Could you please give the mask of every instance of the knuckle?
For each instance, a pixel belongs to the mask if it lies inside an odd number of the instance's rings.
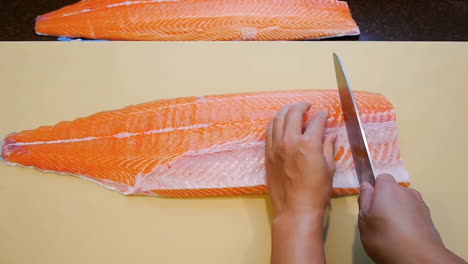
[[[359,211],[358,216],[358,221],[360,225],[364,223],[364,219],[366,218],[366,212],[364,210],[360,210],[362,211]]]
[[[307,141],[302,138],[297,141],[297,147],[299,150],[303,150],[306,151],[310,149],[310,142]]]
[[[285,150],[283,146],[281,145],[277,146],[276,146],[274,150],[274,154],[272,155],[272,159],[283,159],[284,157]]]
[[[371,216],[370,208],[367,208],[359,210],[358,216],[361,222],[366,223]]]
[[[287,144],[283,144],[278,147],[278,153],[281,155],[285,155],[283,154],[289,153],[290,149],[289,145]]]
[[[308,142],[306,147],[309,153],[311,152],[314,153],[323,153],[323,149],[321,145],[320,144],[316,144],[312,142],[313,143]]]
[[[292,106],[291,108],[289,108],[288,112],[293,114],[301,112],[300,111],[300,105],[296,105]]]
[[[429,206],[428,208],[427,204],[424,203],[423,205],[425,212],[426,210],[427,215],[431,216],[431,212]]]
[[[300,141],[301,146],[307,147],[310,148],[316,148],[321,147],[321,142],[317,142],[317,141],[314,136],[308,135],[302,135]]]
[[[299,155],[300,154],[304,156],[309,156],[314,155],[319,152],[320,152],[320,149],[315,147],[313,144],[301,144],[297,147],[297,151]]]
[[[277,123],[281,120],[281,116],[279,114],[277,115],[273,118],[273,123]]]
[[[362,235],[361,236],[367,232],[365,232],[369,227],[369,221],[365,218],[367,218],[365,213],[359,213],[358,218],[358,226],[360,230]]]
[[[302,135],[300,139],[300,143],[303,144],[311,144],[309,143],[313,142],[313,137],[312,137],[309,135]]]
[[[297,147],[297,151],[299,153],[297,154],[306,155],[310,153],[310,149],[309,147],[304,145],[305,144],[301,144]]]
[[[295,103],[291,104],[289,108],[290,110],[293,109],[297,109],[302,105],[299,103]]]
[[[279,146],[279,150],[283,152],[286,152],[290,150],[291,148],[291,140],[289,138],[285,137],[283,138],[282,138],[280,143]]]
[[[267,126],[266,133],[268,135],[270,135],[272,131],[274,123],[273,124],[273,120],[270,120]]]
[[[275,155],[273,151],[269,151],[266,156],[266,162],[268,163],[275,160]]]
[[[413,195],[417,198],[422,198],[421,193],[415,189],[408,189],[412,195]]]

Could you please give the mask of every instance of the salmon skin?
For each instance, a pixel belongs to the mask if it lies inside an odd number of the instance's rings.
[[[288,104],[305,101],[313,104],[305,117],[306,121],[317,111],[328,110],[329,114],[324,136],[336,136],[335,151],[336,169],[333,182],[334,195],[354,194],[359,192],[359,186],[346,133],[338,92],[325,90],[299,90],[236,94],[162,100],[130,106],[119,110],[98,113],[84,118],[11,134],[4,139],[2,149],[2,158],[10,164],[17,164],[42,170],[75,175],[95,182],[124,194],[189,197],[223,196],[266,193],[264,159],[264,142],[267,125],[280,108]],[[409,185],[409,176],[403,165],[398,144],[395,112],[390,102],[382,95],[366,92],[354,92],[377,175],[383,173],[393,174],[401,185]]]
[[[334,0],[84,0],[77,3],[37,17],[35,28],[37,34],[77,38],[116,40],[167,40],[171,41],[202,40],[292,40],[317,39],[349,35],[359,35],[359,29],[352,17],[346,2]]]

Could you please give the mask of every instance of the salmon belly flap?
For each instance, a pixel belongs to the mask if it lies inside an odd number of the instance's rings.
[[[325,90],[299,90],[220,95],[200,97],[191,97],[163,100],[129,106],[119,110],[108,111],[51,126],[46,126],[11,134],[4,138],[2,145],[2,157],[8,164],[32,167],[41,170],[76,175],[95,182],[124,194],[189,197],[225,196],[266,193],[264,159],[266,127],[281,107],[294,103],[306,101],[312,104],[306,119],[318,111],[327,110],[329,114],[324,137],[336,136],[335,151],[336,168],[333,183],[334,195],[354,194],[359,192],[359,186],[346,133],[338,92]],[[409,177],[401,159],[397,135],[396,116],[392,105],[383,95],[366,92],[356,92],[355,94],[363,125],[377,174],[388,173],[394,176],[401,185],[409,185]]]

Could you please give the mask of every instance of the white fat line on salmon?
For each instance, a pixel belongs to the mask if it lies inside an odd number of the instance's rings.
[[[184,130],[188,130],[200,128],[206,128],[211,126],[215,124],[213,123],[208,123],[206,124],[201,124],[186,126],[184,126],[176,128],[171,128],[173,127],[168,128],[153,130],[145,132],[144,134],[153,134],[169,132],[174,131]]]
[[[76,142],[88,141],[100,138],[101,137],[87,137],[85,138],[66,139],[60,140],[45,141],[25,142],[16,142],[7,144],[7,146],[13,145],[14,146],[32,145],[49,144],[65,143]]]
[[[127,1],[119,3],[107,5],[107,7],[111,8],[114,7],[123,6],[127,6],[135,4],[152,3],[169,2],[177,2],[180,0],[153,0],[149,1]]]
[[[113,137],[120,138],[125,138],[133,136],[154,134],[165,133],[175,131],[188,130],[202,128],[206,128],[211,126],[215,124],[212,123],[209,123],[205,124],[201,124],[186,126],[178,127],[174,128],[172,127],[161,129],[147,131],[143,133],[137,133],[121,132],[115,135],[113,135]]]
[[[112,8],[122,6],[127,6],[137,4],[155,3],[166,2],[177,2],[181,0],[160,0],[140,1],[130,1],[126,0],[128,1],[120,2],[121,3],[110,4],[104,7],[92,9],[84,9],[76,12],[64,14],[63,17],[68,16],[69,16],[95,11],[101,10],[107,8]]]
[[[75,15],[83,13],[85,13],[95,10],[100,10],[98,9],[82,9],[84,10],[79,10],[81,11],[71,13],[63,14],[63,17]]]
[[[173,131],[189,130],[194,129],[202,128],[206,128],[215,125],[212,123],[205,124],[200,124],[187,126],[183,126],[174,128],[172,127],[161,129],[148,131],[141,133],[137,133],[121,132],[117,134],[111,136],[93,137],[94,136],[82,138],[67,139],[47,141],[23,142],[17,142],[5,144],[8,146],[18,146],[31,145],[48,144],[69,143],[78,142],[89,141],[97,139],[102,139],[114,137],[117,138],[125,138],[133,136],[143,135],[143,134],[147,135],[165,133]]]

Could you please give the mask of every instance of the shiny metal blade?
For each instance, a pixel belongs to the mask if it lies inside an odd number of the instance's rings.
[[[350,145],[356,172],[360,184],[365,181],[373,185],[375,184],[375,175],[370,153],[364,131],[360,120],[358,108],[357,108],[352,90],[344,68],[338,56],[334,52],[334,63],[339,92],[348,138]]]

